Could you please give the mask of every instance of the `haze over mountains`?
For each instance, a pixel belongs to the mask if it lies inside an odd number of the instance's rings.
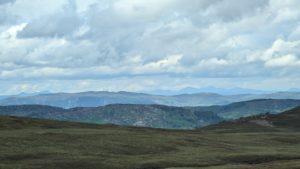
[[[167,96],[161,95],[154,95],[141,93],[125,92],[107,92],[93,92],[71,93],[56,93],[44,94],[19,96],[15,96],[7,97],[0,99],[0,105],[16,105],[33,104],[46,105],[65,108],[84,107],[94,107],[107,105],[112,104],[155,104],[173,106],[203,106],[220,105],[224,105],[236,102],[258,99],[300,99],[300,92],[280,92],[265,94],[249,94],[227,95],[222,95],[214,93],[207,93],[185,94]]]
[[[249,94],[265,94],[275,92],[273,91],[259,90],[243,88],[238,87],[228,88],[220,88],[212,86],[206,86],[208,87],[198,88],[192,87],[188,87],[176,90],[161,90],[161,89],[149,91],[145,93],[147,93],[157,95],[165,95],[167,96],[184,94],[188,94],[207,93],[214,93],[222,95],[230,95]],[[300,91],[295,88],[296,89],[291,89],[287,91]]]

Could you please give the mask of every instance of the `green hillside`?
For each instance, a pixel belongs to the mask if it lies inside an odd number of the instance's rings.
[[[300,167],[300,128],[299,124],[300,116],[300,107],[282,114],[276,115],[263,115],[240,119],[233,122],[227,122],[202,129],[194,130],[170,130],[143,128],[124,127],[109,125],[97,125],[63,122],[34,119],[11,117],[0,117],[0,168],[7,169],[198,169],[202,168],[213,169],[229,169],[233,168],[240,169],[258,168],[268,169],[272,168],[279,169],[295,169]]]
[[[237,119],[243,117],[251,116],[266,113],[276,114],[296,107],[300,105],[300,100],[284,99],[256,99],[258,100],[253,100],[240,102],[232,103],[228,105],[220,106],[197,107],[193,108],[197,110],[207,111],[211,111],[216,113],[221,117],[225,119]]]
[[[80,108],[64,109],[50,106],[32,105],[6,106],[0,106],[0,115],[8,115],[37,118],[58,120],[90,123],[103,124],[113,124],[129,126],[136,126],[158,128],[170,128],[191,129],[217,123],[224,120],[214,112],[202,110],[194,110],[189,108],[175,107],[156,105],[125,105],[117,104],[115,105],[109,105],[100,107],[84,108]]]

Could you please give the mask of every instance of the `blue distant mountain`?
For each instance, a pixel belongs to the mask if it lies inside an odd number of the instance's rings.
[[[38,92],[22,92],[18,94],[10,95],[0,95],[0,100],[3,99],[11,97],[24,97],[33,96],[45,94],[49,94],[52,92],[46,91],[42,91]]]
[[[22,92],[16,95],[13,95],[19,97],[24,97],[33,96],[45,94],[49,94],[52,92],[46,91],[40,91],[38,92],[31,92],[33,93],[27,92],[29,93],[25,92]]]
[[[292,88],[287,91],[289,92],[300,92],[300,88]]]
[[[4,99],[10,96],[0,96],[0,100]]]
[[[224,105],[236,102],[258,99],[300,99],[300,92],[281,92],[262,94],[246,94],[224,95],[213,93],[208,93],[207,91],[202,93],[188,94],[186,89],[185,94],[181,94],[168,96],[160,94],[161,95],[154,95],[141,93],[123,92],[109,92],[105,91],[93,92],[69,93],[59,93],[41,94],[30,96],[23,96],[25,95],[8,97],[0,100],[0,105],[14,105],[35,104],[46,105],[65,108],[80,107],[94,107],[107,105],[112,104],[156,104],[172,106],[201,106],[220,105]]]
[[[176,90],[155,90],[147,92],[145,93],[160,95],[165,95],[167,96],[184,94],[188,94],[207,93],[214,93],[222,95],[230,95],[249,94],[265,94],[274,92],[272,91],[267,91],[251,89],[241,88],[237,87],[233,88],[220,88],[209,86],[210,87],[199,88],[187,87],[182,89]]]

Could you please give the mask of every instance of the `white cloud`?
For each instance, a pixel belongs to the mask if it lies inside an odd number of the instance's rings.
[[[275,67],[283,67],[296,66],[300,66],[300,59],[298,59],[295,55],[289,54],[287,55],[281,56],[274,58],[271,59],[266,61],[266,66]]]
[[[24,24],[16,25],[10,27],[6,30],[2,32],[1,31],[0,38],[3,39],[16,39],[17,33],[22,30],[23,30],[26,25],[26,23],[22,23]]]
[[[142,76],[150,81],[154,79],[156,84],[161,84],[159,80],[161,76],[168,76],[172,78],[187,76],[193,78],[248,78],[259,77],[279,79],[285,77],[291,77],[300,76],[300,72],[295,69],[299,66],[300,48],[300,30],[299,26],[300,18],[300,2],[296,0],[255,0],[251,1],[229,0],[192,0],[188,1],[176,0],[87,0],[62,0],[45,1],[35,0],[18,0],[13,3],[6,1],[0,5],[0,79],[31,81],[38,83],[38,79],[53,80],[73,79],[86,81],[104,78],[113,79],[124,77],[131,77],[123,81]],[[178,86],[183,86],[187,82],[182,81]],[[88,84],[82,86],[89,88]]]
[[[288,63],[296,61],[297,59],[296,55],[299,55],[300,53],[300,41],[285,41],[281,39],[277,39],[273,44],[271,48],[267,49],[263,55],[263,60],[265,60],[267,62],[275,63],[273,64],[276,65],[280,64],[278,62],[282,61],[284,66],[286,62],[287,63]],[[266,64],[269,65],[271,64]]]
[[[17,94],[21,92],[33,92],[37,91],[38,87],[38,85],[24,84],[15,84],[11,85],[8,89],[8,93],[13,93]]]
[[[161,60],[157,60],[159,61],[149,63],[144,66],[145,68],[151,71],[158,71],[166,69],[164,68],[169,68],[177,65],[180,60],[182,57],[182,55],[178,54],[180,55],[172,55],[168,56],[165,58]]]

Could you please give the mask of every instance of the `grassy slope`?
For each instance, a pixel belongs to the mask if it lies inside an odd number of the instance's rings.
[[[7,169],[99,169],[155,169],[166,168],[170,169],[231,168],[300,168],[300,130],[296,122],[300,115],[300,109],[296,109],[283,115],[266,117],[261,116],[246,119],[233,123],[224,123],[218,126],[213,126],[205,129],[197,130],[167,130],[143,128],[117,127],[109,125],[103,126],[30,119],[23,118],[5,117],[0,117],[0,168]],[[256,122],[260,120],[274,123],[273,127],[264,126]],[[286,124],[294,124],[291,126]]]

